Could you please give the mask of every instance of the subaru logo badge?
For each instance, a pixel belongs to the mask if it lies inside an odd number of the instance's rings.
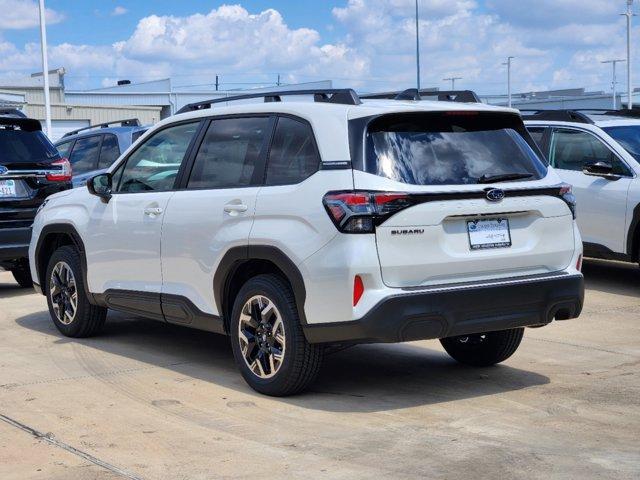
[[[4,166],[0,165],[0,175],[5,175],[8,171],[8,169]]]
[[[486,191],[486,197],[489,201],[493,202],[497,202],[502,201],[505,197],[505,193],[504,191],[500,189],[494,188],[495,189],[490,189]]]

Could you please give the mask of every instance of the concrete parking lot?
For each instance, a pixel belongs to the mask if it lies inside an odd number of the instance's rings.
[[[16,288],[9,273],[0,272],[0,479],[91,479],[132,478],[154,479],[231,478],[463,478],[583,479],[588,478],[640,478],[640,270],[637,266],[588,260],[584,267],[588,291],[582,318],[528,331],[519,352],[503,365],[488,369],[472,369],[454,364],[435,341],[396,345],[363,345],[329,356],[319,380],[307,394],[285,399],[267,398],[249,390],[236,370],[227,338],[111,313],[103,335],[81,341],[62,337],[50,322],[44,297]]]

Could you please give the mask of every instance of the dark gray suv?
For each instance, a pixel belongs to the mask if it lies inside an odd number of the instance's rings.
[[[72,166],[74,187],[84,186],[89,178],[106,171],[117,158],[147,130],[149,126],[141,126],[137,119],[129,119],[100,124],[69,132],[55,144],[62,157],[68,158]]]

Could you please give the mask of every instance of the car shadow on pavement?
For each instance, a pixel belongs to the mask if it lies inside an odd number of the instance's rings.
[[[283,402],[303,408],[326,411],[355,412],[387,411],[415,406],[444,403],[464,399],[497,394],[549,383],[549,378],[540,374],[503,365],[481,369],[462,366],[450,359],[439,347],[439,343],[435,341],[426,348],[420,344],[359,345],[327,356],[319,377],[307,392],[294,397],[282,398]],[[87,339],[64,338],[54,327],[46,310],[19,318],[15,321],[22,327],[56,337],[54,343],[73,343],[161,368],[171,370],[181,375],[216,384],[251,396],[262,397],[245,384],[235,366],[228,337],[110,312],[103,334]]]
[[[27,295],[33,294],[34,292],[33,288],[24,288],[20,287],[17,283],[13,282],[10,272],[7,277],[11,281],[7,282],[0,281],[0,300],[7,298],[12,298]]]
[[[625,296],[640,297],[640,269],[637,263],[628,263],[595,259],[585,259],[582,270],[585,277],[585,284],[588,289]]]

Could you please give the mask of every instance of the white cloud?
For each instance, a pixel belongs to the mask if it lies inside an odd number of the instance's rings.
[[[126,14],[128,11],[128,9],[122,6],[119,6],[119,5],[115,7],[111,13],[112,16],[118,16]]]
[[[0,30],[5,29],[22,29],[31,28],[39,26],[39,9],[36,0],[0,0],[0,12],[3,12],[0,16]],[[53,24],[61,22],[64,18],[62,14],[54,10],[47,8],[45,17],[47,24]]]
[[[257,14],[251,14],[241,6],[228,6],[224,5],[204,15],[199,14],[183,17],[154,15],[141,19],[130,38],[115,45],[117,53],[126,59],[145,63],[167,62],[174,66],[177,71],[181,69],[191,70],[219,68],[226,72],[248,73],[257,71],[272,72],[280,70],[291,73],[316,72],[321,65],[326,76],[341,74],[360,75],[366,73],[366,62],[355,56],[353,50],[343,44],[322,44],[319,33],[309,28],[290,29],[278,11],[270,9]]]

